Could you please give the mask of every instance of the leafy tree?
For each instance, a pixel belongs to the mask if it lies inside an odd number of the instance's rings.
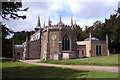
[[[30,35],[31,35],[35,32],[33,31],[17,31],[19,32],[14,32],[13,39],[14,37],[15,44],[19,44],[23,43],[26,39],[27,36],[29,41],[30,39]]]
[[[24,9],[20,9],[22,8],[22,3],[20,2],[2,2],[2,13],[0,13],[0,17],[1,16],[3,20],[9,20],[10,18],[13,19],[19,19],[20,18],[25,19],[26,17],[26,15],[21,15],[23,16],[18,15],[18,11],[27,11],[28,9],[29,8]],[[3,25],[1,22],[0,26],[2,27],[2,56],[8,57],[12,57],[12,39],[7,39],[6,37],[9,35],[11,35],[9,34],[14,32],[5,26],[7,25]]]
[[[24,19],[26,18],[26,15],[18,15],[17,12],[22,11],[27,11],[29,9],[27,8],[23,9],[19,9],[22,8],[22,3],[20,2],[2,2],[2,14],[0,14],[1,15],[3,19],[9,20],[10,18],[14,19],[18,18],[17,19],[21,18]]]
[[[84,38],[84,34],[81,27],[78,25],[76,25],[76,27],[77,39],[79,41],[84,40],[85,36]]]
[[[118,13],[111,15],[110,14],[110,19],[105,19],[105,23],[100,22],[102,21],[97,21],[92,25],[94,26],[86,27],[84,31],[85,33],[85,35],[88,35],[91,31],[92,35],[93,36],[94,36],[100,39],[101,40],[106,40],[105,37],[106,39],[106,34],[108,34],[109,38],[109,49],[111,53],[120,53],[120,48],[119,50],[120,44],[120,9],[119,7],[117,11],[116,12]]]

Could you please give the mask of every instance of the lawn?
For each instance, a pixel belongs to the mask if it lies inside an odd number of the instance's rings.
[[[8,62],[3,62],[2,65],[2,77],[5,78],[71,78],[69,79],[73,78],[118,78],[118,73],[110,72],[95,71],[83,70],[72,69],[66,68],[50,67],[42,66],[34,65],[21,62],[17,62],[7,61]],[[113,79],[115,80],[117,79]]]
[[[44,63],[57,64],[70,65],[88,65],[101,66],[120,66],[120,63],[118,63],[118,55],[111,55],[109,56],[100,56],[96,57],[84,58],[77,59],[63,60],[57,60],[59,61],[55,60],[44,61],[40,61],[40,63]],[[119,56],[120,58],[120,55]]]

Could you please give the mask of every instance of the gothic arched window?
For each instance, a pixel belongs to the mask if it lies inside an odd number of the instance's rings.
[[[62,43],[62,50],[70,50],[70,41],[68,36],[66,34],[63,38]]]

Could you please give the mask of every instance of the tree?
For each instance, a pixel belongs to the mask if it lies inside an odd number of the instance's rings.
[[[35,32],[33,31],[17,31],[19,32],[14,32],[13,39],[14,37],[15,44],[20,44],[26,41],[26,38],[27,36],[29,41],[30,39],[30,35],[31,35]]]
[[[120,13],[120,9],[119,7],[117,11],[116,12],[118,13],[111,15],[110,14],[110,19],[105,19],[105,23],[99,22],[101,21],[97,21],[93,24],[94,25],[88,28],[87,27],[87,31],[91,31],[93,36],[94,36],[100,39],[101,40],[106,40],[105,37],[107,33],[109,37],[109,49],[111,53],[120,53],[120,48],[119,50],[120,44],[120,15],[117,15]]]
[[[3,20],[9,20],[10,18],[13,19],[19,19],[20,18],[25,19],[26,17],[26,15],[21,15],[23,16],[18,15],[18,13],[16,12],[21,11],[27,11],[28,9],[29,8],[23,9],[21,9],[22,5],[22,3],[20,2],[2,2],[2,13],[0,13],[0,17],[1,16]],[[2,56],[7,57],[12,57],[12,39],[7,39],[6,37],[11,33],[12,33],[14,32],[5,26],[7,25],[3,25],[1,22],[0,26],[2,27]]]
[[[17,19],[21,18],[24,19],[26,18],[26,15],[21,15],[23,16],[18,15],[17,12],[22,11],[27,11],[29,9],[27,8],[23,9],[19,9],[22,7],[22,3],[20,2],[2,2],[2,14],[0,14],[3,19],[9,20],[10,18],[14,19],[18,18]]]
[[[78,25],[76,25],[76,29],[77,39],[79,41],[84,40],[85,37],[81,27]]]

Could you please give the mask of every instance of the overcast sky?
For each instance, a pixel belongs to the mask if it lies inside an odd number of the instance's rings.
[[[61,15],[63,23],[70,25],[70,21],[72,16],[73,20],[76,20],[77,24],[79,24],[83,29],[87,24],[87,26],[91,26],[96,20],[100,20],[100,21],[104,22],[105,18],[109,19],[110,14],[112,14],[116,13],[115,10],[117,9],[119,0],[87,0],[43,0],[45,1],[41,0],[23,0],[23,8],[29,7],[28,11],[26,12],[19,12],[20,15],[25,14],[27,15],[27,18],[24,20],[21,19],[17,20],[12,20],[12,19],[8,21],[3,21],[6,25],[7,23],[7,27],[15,31],[29,30],[34,30],[34,29],[37,24],[37,17],[40,16],[41,24],[43,28],[43,24],[44,20],[47,26],[48,22],[48,18],[50,17],[52,21],[52,24],[55,24],[59,22],[59,19],[60,15]]]

